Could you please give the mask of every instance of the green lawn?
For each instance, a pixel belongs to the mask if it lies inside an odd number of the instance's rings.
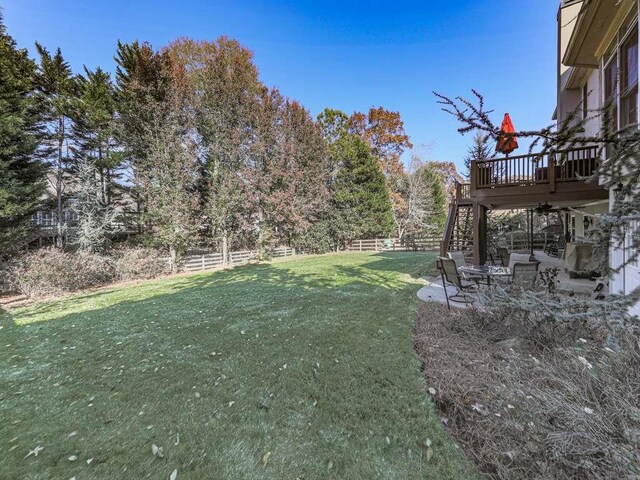
[[[431,254],[392,253],[330,255],[241,267],[232,270],[176,277],[104,290],[13,311],[0,321],[0,479],[135,479],[144,478],[167,479],[176,468],[180,479],[304,479],[327,478],[364,479],[459,479],[476,478],[468,462],[449,439],[425,393],[425,387],[412,348],[412,323],[418,302],[419,275],[433,267]],[[163,448],[163,458],[152,455],[152,444]],[[37,456],[27,454],[38,446],[44,447]]]

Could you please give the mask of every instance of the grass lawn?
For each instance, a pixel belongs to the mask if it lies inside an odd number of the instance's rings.
[[[419,275],[433,266],[431,254],[390,253],[318,256],[160,280],[96,291],[67,299],[14,310],[0,321],[0,478],[5,479],[167,479],[176,468],[178,479],[304,479],[327,478],[366,479],[475,479],[474,470],[446,434],[428,398],[412,347],[412,324],[418,304]],[[162,448],[163,458],[151,454],[153,444]],[[26,455],[40,445],[38,455]]]

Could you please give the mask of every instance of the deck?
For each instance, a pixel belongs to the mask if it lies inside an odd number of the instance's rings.
[[[545,153],[530,154],[471,162],[470,182],[456,184],[456,197],[451,206],[440,249],[443,256],[449,249],[473,252],[474,264],[484,264],[487,257],[487,210],[492,209],[532,209],[543,203],[558,207],[579,207],[610,198],[608,190],[598,183],[596,173],[601,161],[598,146],[590,146]]]

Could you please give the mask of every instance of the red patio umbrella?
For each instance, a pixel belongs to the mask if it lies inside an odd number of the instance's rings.
[[[515,133],[515,129],[511,120],[509,113],[505,113],[498,136],[498,139],[496,145],[496,151],[507,155],[519,147],[517,139],[513,134]]]

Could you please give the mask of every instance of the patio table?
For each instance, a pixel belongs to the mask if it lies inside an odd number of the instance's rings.
[[[471,277],[479,277],[486,278],[487,285],[491,285],[491,278],[510,277],[511,273],[510,268],[490,265],[482,265],[480,266],[461,266],[458,270],[463,276],[467,280],[471,279]]]

